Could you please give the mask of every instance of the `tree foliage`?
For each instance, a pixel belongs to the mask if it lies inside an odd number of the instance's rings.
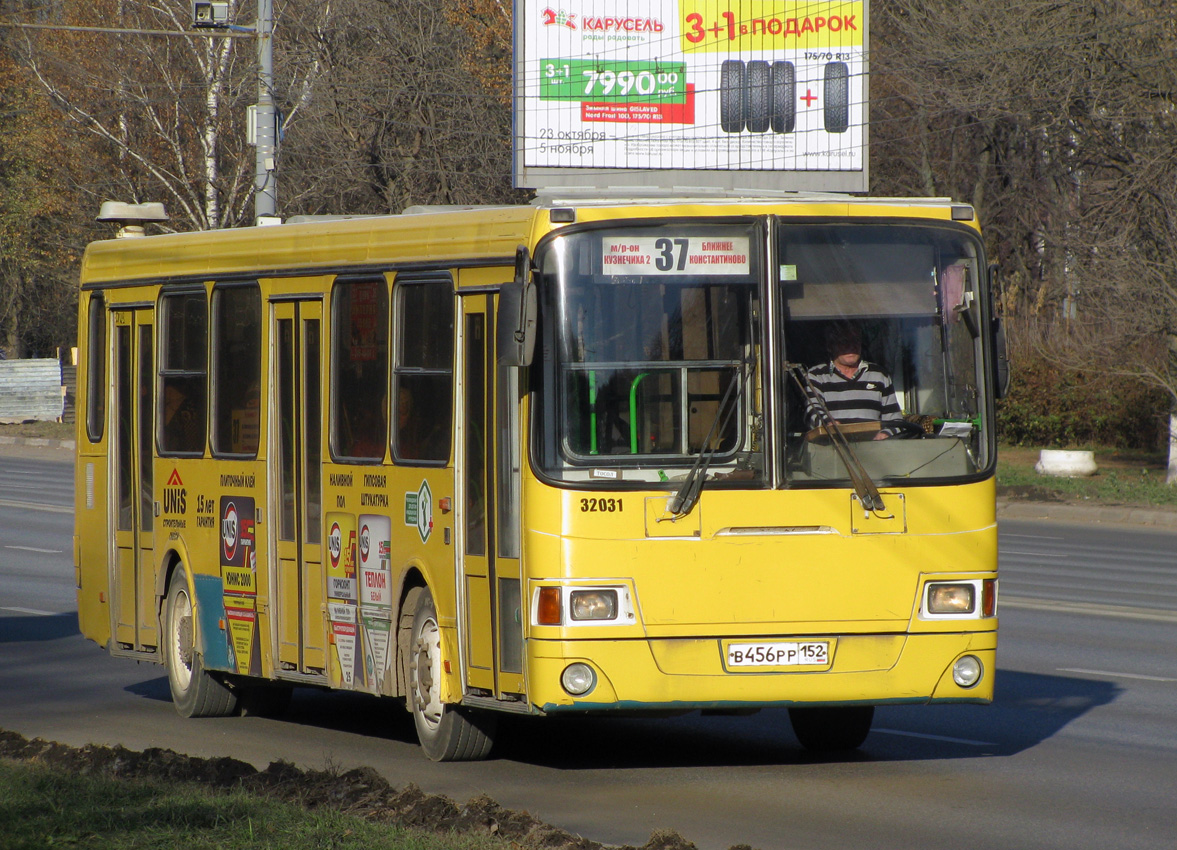
[[[416,204],[503,203],[523,198],[510,187],[510,112],[502,91],[503,66],[489,63],[490,56],[451,21],[442,2],[424,3],[419,0],[339,0],[328,7],[286,5],[281,20],[281,35],[295,65],[318,69],[306,88],[286,90],[288,119],[282,148],[284,209],[289,213],[388,213]]]
[[[74,152],[60,117],[41,96],[22,68],[0,53],[0,195],[0,344],[13,355],[53,354],[56,347],[68,343],[68,338],[57,337],[61,315],[72,316],[75,295],[74,270],[83,240],[71,223],[74,197],[55,180],[62,163],[69,162]]]
[[[1177,415],[1177,147],[1172,143],[1177,126],[1177,21],[1168,0],[1027,0],[1016,5],[934,0],[877,0],[872,6],[872,129],[875,190],[885,193],[945,194],[974,203],[985,224],[992,254],[1002,265],[1002,301],[1006,314],[1027,320],[1015,325],[1029,336],[1021,346],[1037,360],[1160,390]],[[1177,476],[1177,447],[1171,447],[1171,473]]]
[[[1169,0],[1028,0],[1014,5],[982,0],[874,0],[871,4],[871,190],[878,195],[941,195],[974,204],[984,225],[991,255],[1002,265],[1001,303],[1033,356],[1151,385],[1177,403],[1177,123],[1177,22]],[[0,141],[0,221],[8,247],[0,249],[7,281],[20,255],[21,290],[42,279],[66,279],[88,221],[101,199],[166,201],[177,229],[235,226],[249,221],[254,150],[243,141],[244,111],[257,92],[252,42],[192,35],[189,0],[95,0],[84,5],[52,0],[0,0],[0,14],[28,21],[128,26],[188,33],[178,38],[51,31],[0,31],[8,72],[0,81],[0,109],[24,109],[29,121]],[[505,0],[276,0],[276,99],[282,110],[279,206],[280,213],[383,213],[413,205],[515,202],[526,196],[511,187],[511,4]],[[232,0],[233,20],[252,22],[252,0]],[[40,222],[13,236],[12,222]]]

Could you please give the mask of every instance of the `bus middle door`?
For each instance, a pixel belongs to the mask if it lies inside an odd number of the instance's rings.
[[[494,294],[480,293],[461,296],[459,347],[459,440],[456,453],[459,547],[459,619],[467,695],[490,697],[498,701],[526,704],[521,614],[521,568],[519,546],[520,451],[518,421],[518,369],[498,368],[494,342]]]
[[[326,679],[326,629],[322,535],[321,436],[322,409],[321,302],[317,300],[271,301],[274,362],[271,367],[272,390],[270,439],[273,468],[270,516],[276,518],[277,558],[270,562],[277,573],[271,576],[272,614],[276,629],[278,675],[291,674],[294,679]]]

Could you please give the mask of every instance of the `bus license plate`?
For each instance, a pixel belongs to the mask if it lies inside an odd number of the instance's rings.
[[[732,643],[727,645],[727,668],[812,666],[829,666],[829,641],[790,641],[788,642]]]

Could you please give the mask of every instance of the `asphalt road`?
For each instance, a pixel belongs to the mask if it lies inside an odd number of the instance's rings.
[[[703,850],[740,844],[773,848],[1164,848],[1177,844],[1177,533],[1125,526],[1008,520],[1001,522],[1001,639],[996,703],[991,706],[881,708],[862,752],[838,759],[817,759],[799,749],[780,710],[743,718],[689,716],[667,720],[520,720],[509,725],[492,761],[472,764],[432,764],[418,752],[409,718],[395,701],[300,691],[287,717],[184,720],[174,713],[161,667],[112,658],[77,634],[71,556],[71,465],[50,458],[0,457],[0,728],[70,744],[121,744],[135,750],[157,745],[201,756],[234,756],[261,767],[278,759],[313,768],[371,765],[398,787],[410,782],[461,801],[481,793],[596,841],[642,845],[656,829],[674,829]]]

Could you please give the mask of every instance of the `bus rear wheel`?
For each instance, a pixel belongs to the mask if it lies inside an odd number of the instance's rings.
[[[197,636],[197,620],[184,569],[176,569],[170,581],[165,613],[165,661],[172,698],[179,715],[186,717],[207,717],[232,715],[237,711],[237,700],[231,690],[204,669]]]
[[[496,723],[494,715],[444,703],[440,699],[442,660],[441,635],[434,602],[428,588],[422,588],[416,594],[411,634],[409,672],[409,693],[407,697],[420,743],[426,755],[433,761],[480,760],[486,758],[491,750]]]
[[[874,706],[825,706],[821,707],[795,707],[789,709],[789,716],[795,734],[802,746],[811,751],[830,752],[854,750],[861,746],[869,733],[873,720]]]

